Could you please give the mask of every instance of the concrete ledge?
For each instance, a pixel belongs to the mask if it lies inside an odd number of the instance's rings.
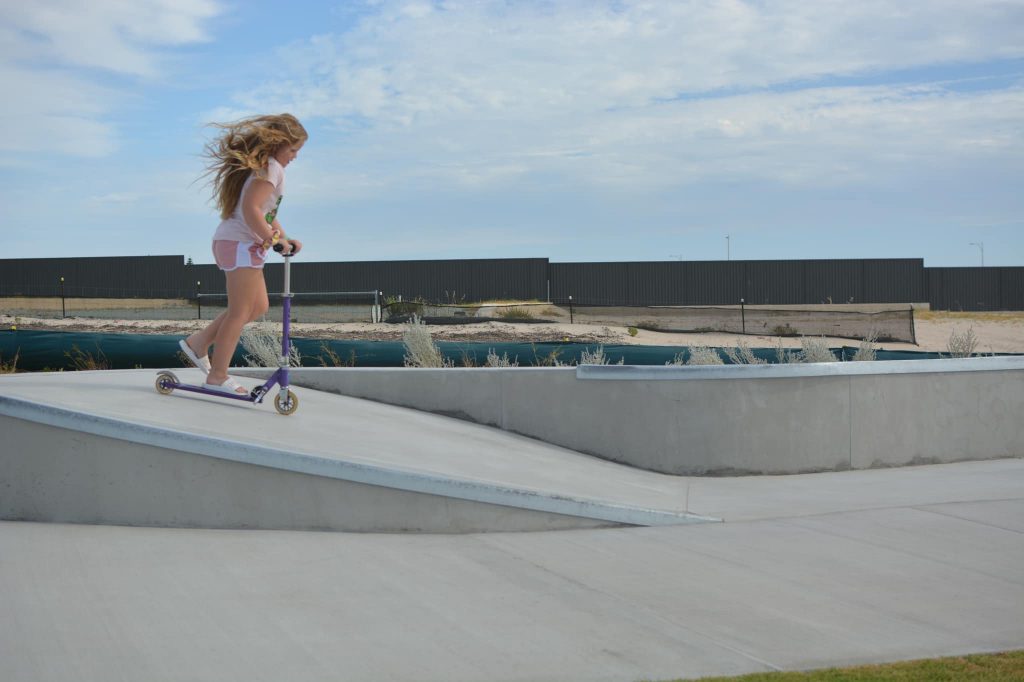
[[[734,474],[785,474],[1024,456],[1024,357],[779,365],[692,367],[587,366],[576,368],[443,369],[381,368],[301,368],[292,373],[296,385],[463,418],[647,470],[681,475]]]

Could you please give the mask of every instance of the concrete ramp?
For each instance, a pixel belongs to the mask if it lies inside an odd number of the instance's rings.
[[[278,415],[270,404],[252,405],[182,392],[163,397],[154,390],[155,370],[7,375],[0,378],[0,519],[184,527],[458,533],[487,531],[546,530],[624,525],[669,525],[717,520],[687,512],[687,481],[677,477],[634,469],[500,430],[414,410],[299,387],[300,410],[290,418]],[[195,383],[202,378],[197,370],[173,370],[184,381]],[[259,381],[242,380],[250,388]]]

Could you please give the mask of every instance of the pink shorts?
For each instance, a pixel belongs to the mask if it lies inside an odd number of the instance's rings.
[[[265,261],[267,252],[260,244],[251,242],[242,242],[230,240],[213,240],[212,250],[217,266],[225,272],[244,267],[262,269]]]

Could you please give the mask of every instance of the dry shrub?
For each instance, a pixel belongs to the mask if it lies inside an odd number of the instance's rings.
[[[964,333],[954,329],[951,333],[947,343],[947,347],[948,357],[955,358],[967,358],[973,356],[978,344],[978,339],[974,332],[973,327],[969,327]]]
[[[18,372],[16,368],[20,353],[20,348],[15,354],[13,359],[11,361],[7,362],[3,360],[2,356],[0,356],[0,374],[10,374]]]
[[[724,362],[716,349],[705,346],[691,346],[689,349],[689,357],[685,362],[686,365],[696,366],[701,365],[724,365]],[[671,364],[683,364],[682,359],[683,354],[679,353],[674,359]]]
[[[865,338],[861,340],[858,349],[852,358],[852,361],[875,361],[877,357],[875,342],[878,340],[878,334],[876,330],[871,330]]]
[[[277,331],[277,326],[273,323],[264,320],[249,325],[243,329],[240,339],[241,344],[247,353],[244,358],[249,367],[278,367],[281,353],[282,337]],[[290,366],[296,367],[301,364],[301,355],[295,346],[290,346],[289,361]]]
[[[781,338],[777,340],[775,351],[777,364],[789,364],[802,362],[799,353],[786,349],[783,345]]]
[[[580,356],[578,365],[607,365],[611,364],[610,360],[605,353],[603,346],[598,346],[592,353],[588,348],[584,348]],[[625,363],[623,357],[617,364],[621,365]]]
[[[517,357],[511,361],[509,358],[507,352],[500,356],[499,357],[493,349],[489,349],[486,362],[484,367],[499,368],[517,367],[519,366]]]
[[[97,351],[98,357],[94,357],[91,353],[81,350],[77,345],[73,345],[71,350],[64,353],[65,357],[71,360],[75,370],[80,371],[105,370],[110,369],[109,362],[102,351],[97,345]]]
[[[405,367],[439,368],[452,367],[453,363],[444,357],[432,339],[426,324],[415,314],[407,325],[406,323],[402,338],[406,351],[404,362]]]
[[[797,354],[800,362],[809,363],[835,362],[836,358],[830,349],[824,337],[801,337],[801,349]]]
[[[744,364],[755,365],[768,364],[767,361],[756,357],[745,341],[737,339],[737,344],[736,348],[727,348],[723,349],[727,357],[732,364]]]

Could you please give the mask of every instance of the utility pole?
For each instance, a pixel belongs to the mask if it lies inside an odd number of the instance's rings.
[[[984,267],[984,242],[973,242],[969,245],[976,246],[980,249],[981,262],[981,266]]]

